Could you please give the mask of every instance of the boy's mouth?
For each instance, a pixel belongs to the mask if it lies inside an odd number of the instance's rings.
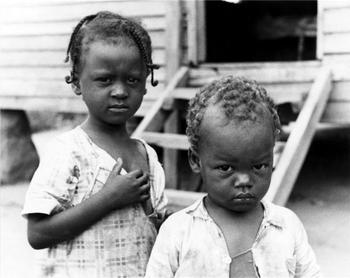
[[[113,112],[122,112],[128,110],[128,106],[124,104],[116,104],[109,106],[108,109]]]
[[[247,201],[256,199],[256,198],[253,194],[247,193],[241,193],[237,195],[233,198],[237,200],[243,200],[241,201],[247,200]]]

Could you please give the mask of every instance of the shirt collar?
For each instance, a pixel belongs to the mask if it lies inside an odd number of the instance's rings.
[[[280,214],[276,213],[275,205],[271,203],[264,200],[261,201],[261,202],[264,208],[264,217],[263,222],[264,222],[273,226],[280,229],[283,229],[285,225],[284,219],[283,218]],[[205,198],[207,194],[201,198],[185,209],[186,213],[193,216],[194,217],[200,218],[204,220],[211,220],[211,217],[209,215],[207,210],[204,205],[204,198]]]
[[[205,195],[196,201],[191,205],[189,207],[185,208],[185,212],[190,215],[191,215],[196,218],[200,218],[204,220],[211,220],[211,218],[208,213],[204,205],[204,199],[207,195],[207,194]]]
[[[276,228],[283,229],[285,226],[285,222],[281,214],[277,213],[276,206],[270,202],[266,201],[263,199],[261,202],[264,208],[264,222],[276,227]]]

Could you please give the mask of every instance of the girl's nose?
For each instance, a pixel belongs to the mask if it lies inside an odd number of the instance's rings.
[[[248,174],[246,173],[237,173],[235,176],[234,182],[234,186],[237,187],[247,187],[251,186],[250,183],[250,179]]]
[[[123,85],[119,84],[116,84],[116,85],[112,87],[111,92],[111,96],[113,97],[120,98],[124,98],[128,96],[127,90],[126,89]]]

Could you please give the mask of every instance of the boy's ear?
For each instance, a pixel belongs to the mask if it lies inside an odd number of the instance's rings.
[[[200,160],[198,154],[191,148],[189,148],[188,153],[188,157],[189,163],[191,168],[194,173],[200,173],[201,166],[200,164]]]
[[[72,88],[74,93],[77,95],[81,95],[82,94],[80,86],[79,81],[75,81],[77,82],[72,82],[71,85]]]

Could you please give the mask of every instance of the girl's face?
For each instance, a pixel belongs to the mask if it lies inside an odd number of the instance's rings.
[[[220,105],[210,105],[204,115],[201,126],[198,154],[190,153],[190,163],[194,171],[200,173],[205,187],[208,193],[208,204],[217,207],[224,208],[230,211],[239,212],[248,212],[260,207],[260,201],[268,190],[272,173],[274,139],[271,118],[267,111],[261,119],[255,122],[249,121],[244,121],[228,120],[221,110]]]
[[[81,93],[89,111],[89,119],[98,124],[119,125],[124,125],[129,118],[133,116],[140,106],[146,91],[145,85],[147,76],[145,66],[139,51],[136,45],[129,42],[114,44],[103,41],[95,41],[90,44],[88,49],[82,55],[82,65],[79,77],[79,86],[75,89],[77,93]]]

